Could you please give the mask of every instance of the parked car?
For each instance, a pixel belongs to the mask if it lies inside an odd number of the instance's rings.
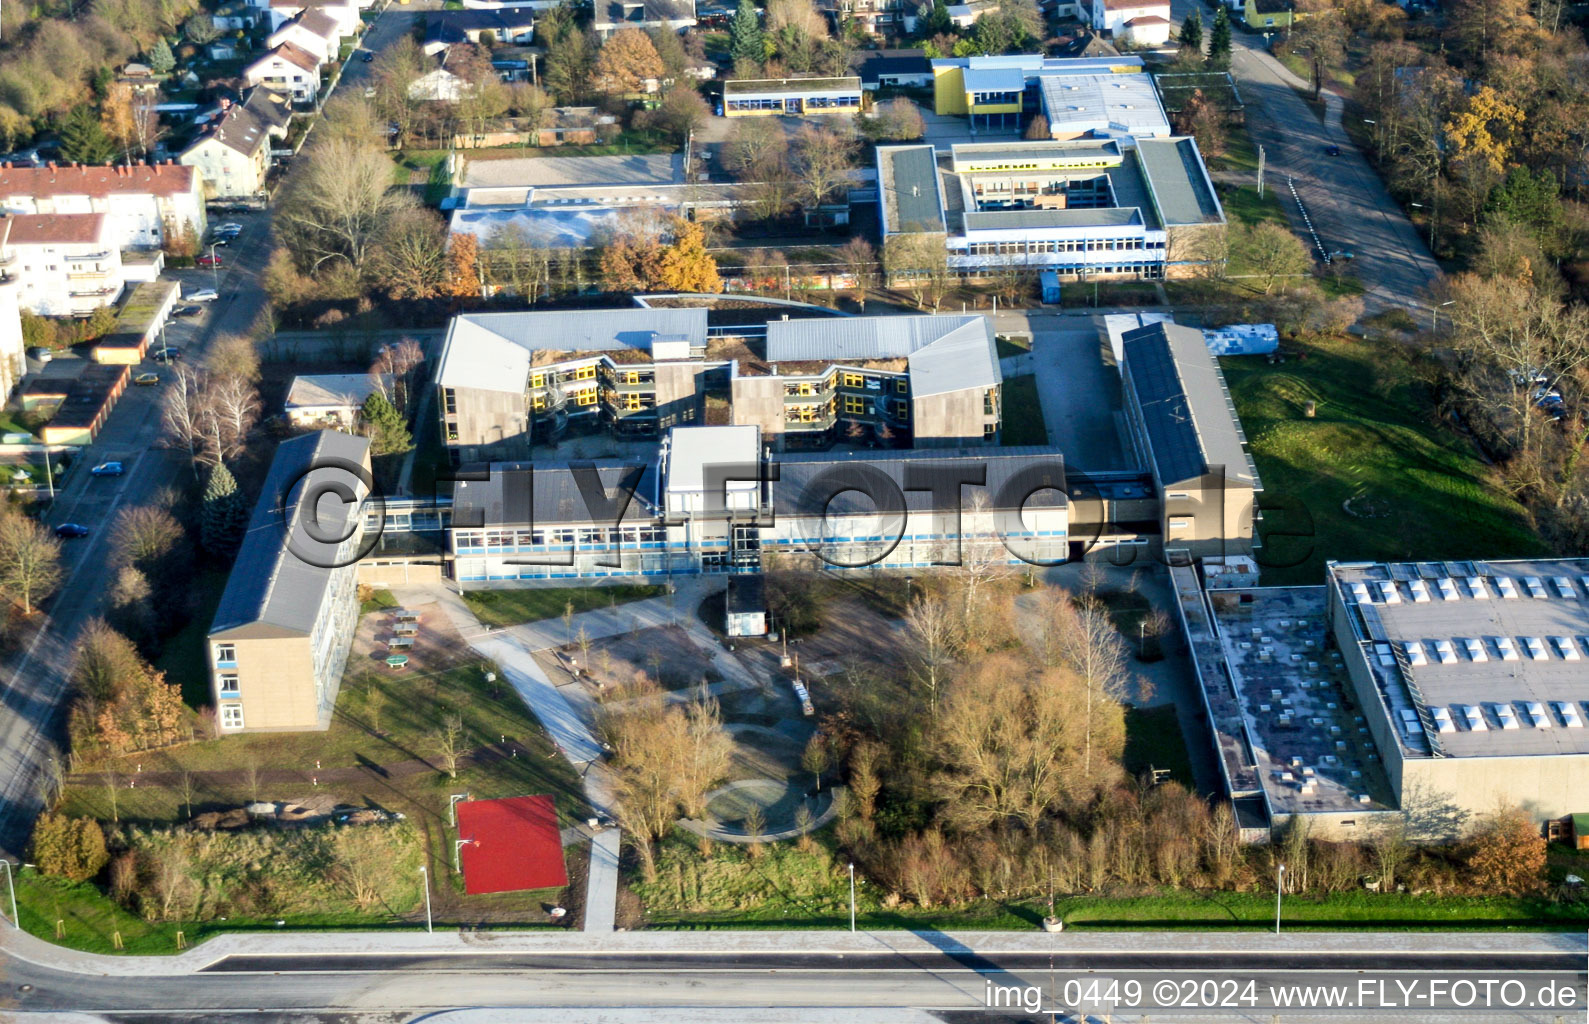
[[[171,314],[175,317],[182,318],[197,316],[203,312],[203,307],[198,305],[185,305],[174,308]]]
[[[39,363],[49,363],[53,358],[53,354],[51,350],[43,347],[35,347],[30,353]]]
[[[366,63],[373,62],[375,56],[372,51],[365,51],[362,55],[361,60]]]
[[[73,523],[64,523],[57,526],[54,531],[55,537],[67,539],[77,539],[87,537],[91,531],[84,525]]]
[[[182,354],[179,348],[172,346],[169,346],[152,351],[151,358],[158,362],[170,362],[182,359]]]
[[[123,474],[124,470],[123,462],[118,461],[111,461],[99,464],[93,467],[90,471],[90,475],[95,477],[114,476],[119,476]]]
[[[198,257],[196,261],[198,266],[209,268],[218,268],[224,266],[224,262],[220,256],[212,254],[206,254]]]
[[[235,222],[225,222],[214,226],[213,231],[218,234],[231,233],[240,233],[243,229],[242,224]]]
[[[133,383],[138,386],[154,386],[159,384],[160,378],[157,373],[147,372],[136,375],[133,380]]]
[[[213,289],[201,289],[182,296],[189,302],[196,302],[200,303],[213,301],[218,298],[218,293]]]
[[[1328,156],[1337,157],[1341,155],[1341,146],[1334,144],[1330,144],[1326,146],[1325,151]]]

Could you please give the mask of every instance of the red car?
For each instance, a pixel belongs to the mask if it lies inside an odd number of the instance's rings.
[[[198,257],[196,261],[197,265],[203,267],[219,267],[223,266],[223,259],[218,255],[205,254]]]

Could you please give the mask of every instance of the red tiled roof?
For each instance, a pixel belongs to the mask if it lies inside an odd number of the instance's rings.
[[[310,8],[305,10],[297,16],[296,21],[304,28],[316,36],[329,41],[339,35],[339,24],[336,18],[320,8]]]
[[[1122,10],[1155,8],[1162,9],[1167,16],[1170,6],[1168,0],[1105,0],[1105,9],[1110,10]]]
[[[193,191],[195,180],[193,168],[171,163],[155,165],[112,166],[56,165],[28,168],[0,166],[0,196],[30,196],[81,195],[102,196],[115,193],[176,195]]]
[[[310,73],[318,73],[319,62],[315,56],[297,45],[289,42],[282,42],[257,61],[250,65],[250,69],[266,62],[273,56],[278,57]]]
[[[39,215],[19,214],[6,217],[9,227],[7,242],[12,245],[35,244],[86,244],[98,241],[102,235],[105,219],[102,213],[82,214],[45,214]]]
[[[1156,15],[1150,15],[1133,18],[1125,22],[1126,27],[1153,25],[1156,24],[1170,24],[1169,19]]]

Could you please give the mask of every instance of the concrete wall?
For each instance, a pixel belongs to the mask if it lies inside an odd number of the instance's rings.
[[[384,587],[405,585],[415,583],[435,583],[444,579],[444,560],[439,556],[416,559],[383,559],[367,558],[359,562],[357,580],[359,584]]]
[[[518,392],[502,392],[463,388],[453,388],[456,414],[447,414],[444,396],[438,392],[436,397],[444,443],[449,449],[458,450],[462,461],[528,459],[530,454],[529,413],[524,395]],[[456,439],[448,437],[448,423],[456,426]]]
[[[999,402],[995,401],[993,414],[985,414],[984,391],[981,387],[928,396],[911,396],[912,427],[915,448],[949,447],[975,447],[995,442],[985,439],[984,426],[990,423],[997,427]]]
[[[1164,547],[1169,550],[1185,549],[1195,558],[1251,554],[1253,547],[1253,516],[1255,509],[1255,495],[1249,483],[1226,479],[1222,474],[1162,485],[1162,532]]]
[[[731,384],[732,418],[734,425],[758,425],[763,442],[779,448],[786,426],[783,378],[775,376],[737,377]]]
[[[690,361],[656,363],[654,374],[659,428],[665,430],[670,426],[696,423],[700,421],[702,364]]]
[[[247,731],[311,730],[318,727],[319,720],[309,636],[300,637],[229,640],[236,648],[236,669],[212,669],[212,692],[218,708],[240,704],[243,709],[243,729]],[[221,698],[220,679],[222,674],[233,672],[238,676],[240,698]],[[215,646],[212,640],[210,651],[213,666]]]

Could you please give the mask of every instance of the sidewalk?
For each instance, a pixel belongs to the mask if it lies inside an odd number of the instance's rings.
[[[583,717],[559,688],[554,685],[517,634],[523,627],[488,632],[458,593],[442,585],[393,587],[394,596],[409,608],[434,603],[441,607],[466,643],[482,656],[492,661],[544,727],[562,754],[581,772],[585,796],[597,815],[609,815],[612,802],[611,784],[604,767],[599,763],[604,751],[586,723],[594,720],[588,696],[577,686],[570,691],[586,713]],[[620,833],[614,826],[594,835],[589,862],[584,930],[595,933],[612,932],[615,923]]]

